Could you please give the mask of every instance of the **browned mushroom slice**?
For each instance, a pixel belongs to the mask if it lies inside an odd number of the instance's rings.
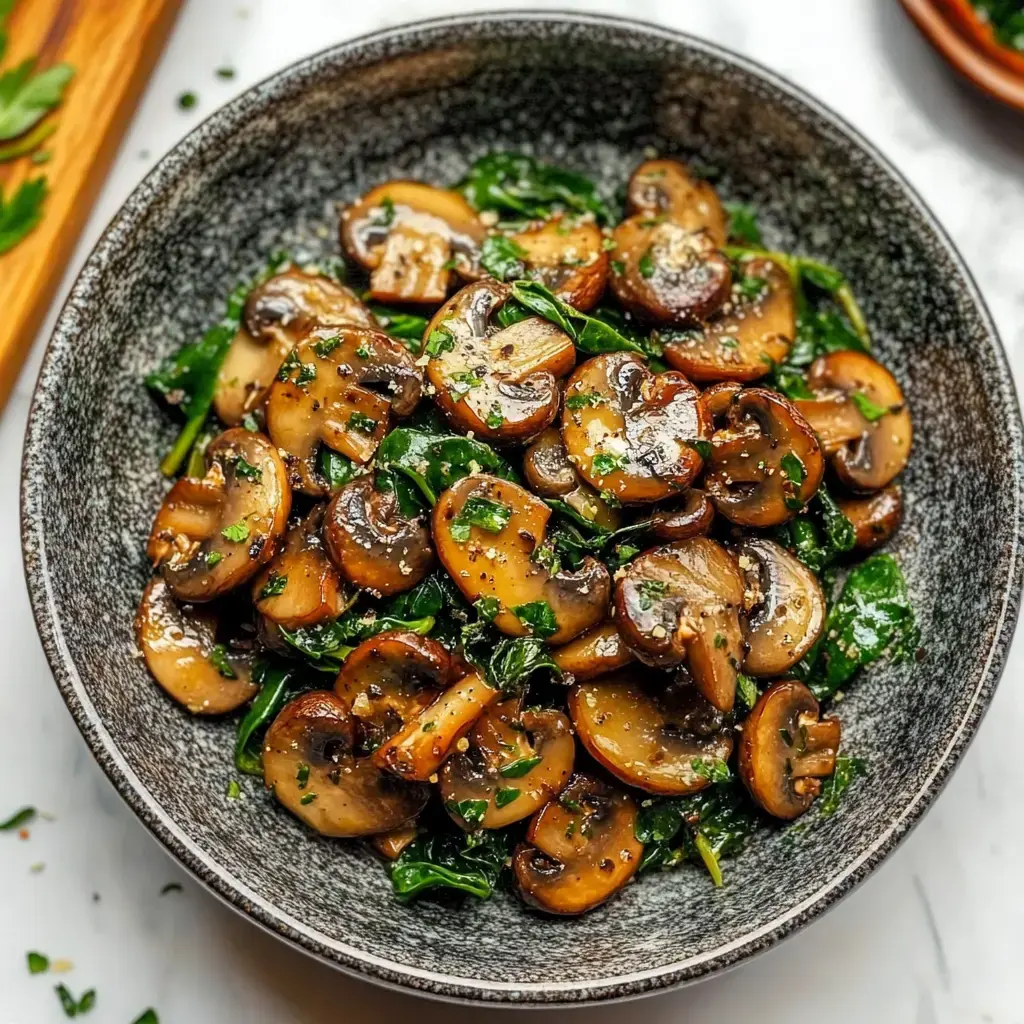
[[[443,762],[455,751],[457,743],[490,705],[501,699],[501,691],[493,689],[477,672],[471,672],[442,693],[437,700],[423,709],[373,755],[376,764],[407,780],[427,781],[438,772]]]
[[[337,618],[343,610],[345,603],[338,571],[327,556],[320,535],[325,506],[315,506],[305,518],[290,529],[279,552],[253,583],[253,599],[258,612],[276,624],[290,630],[311,626]]]
[[[291,505],[291,493],[283,463],[275,447],[262,435],[234,427],[215,438],[206,449],[207,473],[203,479],[183,478],[173,485],[155,519],[146,552],[160,570],[177,599],[190,602],[208,601],[249,580],[274,554],[280,537],[284,534]]]
[[[817,434],[825,454],[830,457],[837,476],[849,488],[861,492],[878,490],[889,484],[906,465],[912,441],[912,421],[902,391],[891,372],[861,351],[844,350],[821,356],[809,368],[806,381],[817,398],[794,402]]]
[[[744,724],[739,746],[738,765],[740,775],[752,797],[766,812],[778,818],[790,820],[805,812],[821,790],[821,778],[833,774],[841,735],[840,721],[835,718],[819,719],[819,704],[805,684],[792,680],[784,680],[773,685],[759,699]]]
[[[450,682],[451,660],[446,649],[436,642],[412,632],[387,631],[365,641],[347,656],[334,685],[335,693],[343,699],[360,725],[362,748],[367,752],[374,751],[437,698]]]
[[[770,259],[754,259],[742,265],[745,276],[733,282],[731,295],[721,310],[701,327],[679,332],[665,332],[658,339],[664,343],[664,360],[696,382],[731,381],[751,381],[762,377],[787,357],[796,333],[796,306],[794,289],[788,272]]]
[[[744,671],[758,677],[777,676],[786,672],[806,654],[821,635],[825,619],[825,601],[817,578],[805,565],[778,544],[765,538],[748,538],[738,548],[738,563],[745,580],[744,602],[747,612],[744,633],[748,649],[743,662]]]
[[[465,752],[458,751],[444,763],[440,777],[440,792],[446,808],[454,821],[469,832],[477,828],[498,829],[532,815],[565,788],[572,774],[575,746],[570,723],[566,715],[554,710],[521,710],[521,698],[509,698],[488,708],[467,735],[469,745]]]
[[[262,758],[265,783],[282,805],[320,834],[331,837],[367,836],[397,828],[412,819],[422,810],[429,796],[429,787],[406,783],[379,769],[369,757],[355,757],[356,735],[355,722],[346,704],[331,691],[311,691],[304,693],[283,708],[266,733]]]
[[[432,567],[434,559],[429,530],[423,521],[403,517],[395,493],[376,491],[371,476],[364,476],[350,482],[337,493],[328,507],[323,534],[330,557],[350,582],[381,594],[392,594],[409,590],[421,581]]]
[[[237,425],[245,415],[261,403],[287,353],[310,331],[317,327],[338,327],[344,325],[375,327],[374,316],[350,289],[324,276],[291,269],[272,277],[251,291],[244,306],[241,327],[226,355],[219,372],[214,399],[214,409],[220,419],[228,425]]]
[[[163,579],[156,577],[149,582],[142,596],[135,619],[136,641],[154,678],[171,697],[194,714],[217,715],[235,710],[253,697],[259,688],[251,682],[251,659],[247,655],[235,653],[216,643],[217,619],[209,610],[183,607],[176,602]]]
[[[488,233],[474,211],[459,193],[412,181],[398,180],[379,185],[343,211],[341,219],[341,240],[346,253],[371,272],[370,291],[374,298],[383,301],[438,303],[445,300],[451,279],[450,268],[453,264],[457,273],[468,278],[477,277],[480,247]]]
[[[604,675],[628,664],[634,660],[634,655],[624,641],[612,620],[606,620],[553,652],[552,658],[563,674],[577,680],[585,680]]]
[[[508,442],[525,440],[541,432],[556,417],[560,397],[556,379],[567,375],[575,364],[575,348],[569,336],[547,320],[532,316],[502,329],[492,318],[512,294],[509,286],[489,278],[465,286],[436,313],[426,332],[426,352],[430,357],[425,373],[434,390],[435,401],[456,428],[489,439]]]
[[[587,557],[577,571],[562,569],[553,573],[532,557],[543,543],[551,511],[546,504],[518,484],[491,476],[479,475],[461,479],[441,495],[433,512],[432,527],[435,546],[442,564],[470,602],[483,598],[496,598],[500,605],[494,624],[503,632],[519,637],[532,632],[537,621],[549,620],[553,632],[543,637],[553,644],[564,643],[598,622],[606,613],[610,592],[610,576],[604,564]]]
[[[883,489],[866,497],[841,499],[837,503],[840,509],[855,528],[855,548],[860,551],[871,551],[885,543],[892,537],[902,520],[903,508],[901,493],[896,484],[891,484]]]
[[[372,458],[389,425],[389,414],[408,415],[418,402],[421,391],[420,371],[411,353],[402,344],[380,332],[361,328],[346,327],[313,331],[288,356],[267,396],[266,413],[268,433],[276,445],[296,460],[295,485],[310,495],[323,495],[328,489],[316,470],[316,460],[321,443],[356,462],[365,464]]]
[[[652,535],[663,540],[682,540],[695,536],[707,534],[714,519],[714,507],[703,490],[696,488],[689,488],[684,493],[681,500],[649,516],[646,521],[650,523]]]
[[[608,278],[609,260],[601,230],[592,219],[581,219],[573,215],[561,215],[512,235],[511,240],[517,247],[524,265],[524,276],[541,282],[565,302],[582,311],[592,308],[601,298]]]
[[[385,833],[372,836],[370,841],[377,852],[387,859],[393,861],[397,859],[403,851],[407,847],[414,841],[418,833],[417,827],[413,825],[404,825]]]
[[[723,724],[723,716],[690,685],[666,685],[666,680],[653,680],[646,685],[637,667],[572,686],[568,697],[570,714],[577,733],[588,752],[622,782],[650,793],[662,795],[687,795],[708,786],[713,764],[728,760],[733,748],[731,729]]]
[[[704,392],[703,403],[714,418],[723,417],[725,422],[712,436],[712,453],[705,479],[705,488],[720,513],[737,525],[763,528],[783,523],[800,511],[820,486],[824,465],[817,439],[807,422],[787,399],[775,392],[764,388],[741,389],[736,384],[721,384]]]
[[[577,471],[593,487],[625,503],[655,502],[683,491],[704,465],[695,443],[708,440],[712,428],[695,387],[678,372],[653,375],[639,357],[629,353],[617,352],[594,357],[577,368],[568,383],[561,430],[566,450]]]
[[[606,530],[616,530],[621,524],[621,516],[616,507],[606,501],[587,484],[583,482],[569,458],[558,428],[549,427],[527,448],[523,458],[523,474],[531,490],[540,497],[559,499],[580,517]]]
[[[724,246],[727,236],[727,219],[725,211],[713,187],[707,181],[691,176],[687,168],[679,162],[671,159],[657,159],[644,162],[635,169],[629,180],[627,191],[629,212],[653,218],[663,216],[676,222],[689,231],[705,231],[716,246]]]
[[[630,563],[615,584],[616,626],[641,660],[664,667],[687,662],[697,688],[719,711],[728,712],[732,709],[743,644],[738,615],[743,602],[743,583],[733,558],[721,545],[705,537],[696,537],[651,549]]]
[[[628,882],[640,865],[644,846],[635,837],[636,805],[629,795],[590,776],[576,774],[559,797],[545,806],[531,821],[526,837],[527,843],[519,846],[514,854],[512,866],[521,895],[528,904],[553,914],[566,915],[580,914],[605,902]]]

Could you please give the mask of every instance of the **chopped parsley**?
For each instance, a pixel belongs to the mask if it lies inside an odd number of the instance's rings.
[[[754,301],[760,297],[768,288],[768,282],[763,278],[752,276],[743,276],[734,281],[733,288],[736,294],[741,298],[747,301]]]
[[[547,601],[540,600],[512,607],[512,612],[529,631],[531,635],[545,639],[555,634],[558,630],[558,624],[553,610]]]
[[[797,486],[803,483],[806,477],[806,470],[804,464],[796,454],[792,451],[785,454],[780,460],[780,466],[786,474],[789,482]]]
[[[237,780],[231,779],[228,783],[226,794],[227,799],[236,800],[240,798],[241,794],[241,787]]]
[[[451,383],[449,387],[450,393],[454,396],[456,401],[460,400],[471,390],[483,384],[483,379],[470,371],[461,371],[456,373],[451,374],[450,379]]]
[[[864,393],[860,391],[855,391],[850,394],[850,398],[862,416],[870,422],[876,422],[890,412],[889,408],[877,404]]]
[[[473,800],[453,801],[449,800],[445,804],[446,809],[455,816],[459,817],[467,824],[475,827],[483,820],[488,808],[488,800]]]
[[[625,461],[623,457],[604,452],[600,452],[593,457],[592,464],[592,469],[595,474],[602,477],[622,469],[625,465]]]
[[[666,594],[668,587],[666,581],[650,579],[642,579],[638,585],[638,605],[641,610],[647,611],[652,608],[656,600],[662,597]]]
[[[215,668],[222,677],[229,679],[237,679],[237,674],[228,659],[228,655],[227,648],[222,644],[217,644],[212,649],[207,658],[208,662]]]
[[[361,433],[372,435],[378,426],[378,421],[367,415],[359,411],[355,411],[349,416],[348,423],[349,427]]]
[[[236,476],[251,480],[259,483],[262,479],[262,470],[248,462],[244,457],[240,455],[235,463],[234,468]]]
[[[317,793],[305,793],[300,799],[300,805],[307,806],[317,799]]]
[[[242,543],[248,539],[250,533],[248,524],[243,519],[222,529],[220,534],[227,540],[234,543]]]
[[[451,332],[442,326],[431,331],[426,343],[425,350],[426,354],[432,357],[437,357],[446,352],[454,350],[455,346],[455,337]]]
[[[72,1018],[90,1011],[94,1008],[96,1001],[96,994],[95,989],[88,989],[77,1001],[65,985],[61,984],[54,988],[66,1017]]]
[[[326,359],[341,343],[341,337],[336,334],[329,337],[323,338],[313,343],[312,348],[316,355],[322,359]]]
[[[695,758],[690,761],[690,766],[694,773],[700,777],[715,783],[728,781],[731,777],[730,769],[724,760],[717,758]]]
[[[16,812],[6,820],[0,823],[0,831],[9,831],[21,828],[32,821],[36,816],[37,812],[35,808],[27,805]]]
[[[457,543],[463,543],[469,540],[471,527],[475,526],[487,532],[496,534],[501,532],[507,525],[511,518],[511,509],[500,502],[474,495],[468,498],[460,511],[450,523],[450,535]]]
[[[372,216],[372,222],[375,226],[382,227],[387,227],[391,225],[395,216],[395,205],[393,200],[389,197],[385,195],[382,199],[378,207],[374,212]]]
[[[483,620],[490,622],[496,617],[500,610],[500,603],[498,599],[494,597],[483,597],[474,602],[474,608]]]
[[[310,774],[310,765],[303,763],[298,767],[296,774],[296,779],[298,788],[303,789],[306,787]]]
[[[711,458],[713,451],[713,445],[708,441],[699,439],[689,440],[683,443],[696,451],[703,461],[707,461]]]
[[[728,642],[726,636],[720,633],[716,633],[714,636],[713,643],[715,649],[722,649],[726,647]]]
[[[497,430],[501,428],[505,421],[499,403],[494,403],[487,415],[485,422],[488,429]]]
[[[640,257],[637,265],[640,275],[645,279],[649,279],[653,277],[656,271],[656,267],[651,246]]]
[[[30,974],[34,975],[46,972],[49,968],[50,962],[48,957],[38,952],[30,951],[26,955],[28,969]]]
[[[280,574],[275,571],[271,570],[268,577],[267,581],[261,589],[259,593],[258,600],[262,600],[281,595],[287,586],[288,578],[287,574]]]
[[[242,419],[242,425],[247,431],[255,433],[260,431],[258,420],[252,412],[247,412]]]
[[[496,807],[500,809],[515,801],[520,795],[520,790],[516,788],[504,787],[498,789],[495,794],[494,801]]]
[[[574,410],[578,410],[589,407],[595,407],[607,401],[606,398],[596,391],[591,391],[587,392],[575,392],[567,396],[565,400],[566,409]]]
[[[208,568],[212,568],[218,564],[224,557],[222,553],[217,551],[208,551],[205,557],[206,564]]]
[[[180,94],[177,100],[178,107],[182,110],[189,110],[194,108],[198,102],[198,97],[196,93],[191,91],[187,91]]]
[[[512,761],[504,765],[499,768],[499,774],[505,778],[520,778],[524,776],[543,760],[542,756],[536,755],[534,756],[522,757]]]

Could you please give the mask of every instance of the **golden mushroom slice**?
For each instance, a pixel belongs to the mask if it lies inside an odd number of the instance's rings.
[[[615,584],[616,626],[631,648],[644,662],[665,667],[686,663],[700,693],[719,710],[726,713],[733,708],[738,671],[743,655],[743,642],[738,615],[743,605],[744,585],[734,558],[719,544],[707,537],[695,537],[649,550],[630,563]]]
[[[713,522],[715,512],[714,507],[703,490],[691,487],[684,492],[681,498],[658,510],[646,519],[654,536],[662,540],[683,540],[693,536],[704,535],[708,533]]]
[[[415,839],[418,833],[417,827],[413,824],[401,826],[388,832],[372,836],[370,841],[376,851],[388,860],[394,861],[398,858],[405,848],[409,846]]]
[[[825,600],[816,576],[801,562],[778,544],[766,538],[748,538],[737,548],[738,562],[745,581],[744,601],[746,612],[744,631],[747,649],[743,662],[744,672],[757,677],[779,676],[786,672],[808,652],[820,636],[824,627],[826,610]]]
[[[325,276],[293,268],[273,276],[250,292],[243,307],[242,324],[225,357],[218,375],[213,408],[222,421],[231,426],[239,424],[243,417],[261,404],[287,353],[313,328],[349,325],[376,327],[375,320],[371,312],[350,289]]]
[[[615,229],[611,285],[620,302],[636,315],[662,323],[685,324],[703,320],[716,311],[729,297],[732,279],[729,261],[720,250],[725,241],[725,216],[714,189],[705,182],[695,181],[682,164],[667,159],[640,164],[631,178],[628,191],[629,217]]]
[[[465,286],[436,313],[427,328],[425,351],[430,358],[425,371],[437,405],[456,428],[493,441],[518,442],[533,437],[550,424],[557,415],[560,396],[557,380],[570,372],[575,364],[575,348],[570,337],[549,321],[533,316],[503,328],[493,317],[511,296],[510,286],[489,278]]]
[[[377,186],[343,211],[341,218],[341,242],[347,254],[371,272],[370,291],[373,298],[386,302],[440,303],[445,300],[450,284],[452,266],[459,275],[470,279],[479,275],[479,255],[487,230],[474,211],[459,193],[414,181],[396,180]]]
[[[389,595],[409,590],[423,580],[435,562],[429,529],[421,519],[402,515],[395,492],[377,491],[370,475],[352,481],[340,489],[329,505],[323,531],[324,540],[331,558],[349,582],[382,595]]]
[[[414,819],[427,803],[429,787],[399,781],[391,774],[380,770],[369,757],[356,757],[357,737],[356,723],[346,703],[330,691],[306,691],[283,708],[266,733],[262,758],[265,784],[284,807],[320,834],[330,837],[367,836],[394,829]]]
[[[582,518],[606,530],[616,530],[621,524],[621,515],[616,507],[603,499],[598,493],[581,479],[569,457],[558,429],[550,426],[526,449],[523,459],[523,475],[534,494],[544,498],[557,498]]]
[[[747,382],[762,377],[787,357],[796,335],[796,302],[794,288],[788,271],[770,259],[758,258],[741,264],[745,276],[734,280],[729,298],[722,308],[702,326],[684,331],[662,332],[658,338],[663,344],[665,361],[694,381],[701,383],[727,380]]]
[[[571,724],[563,713],[549,709],[521,709],[521,698],[509,698],[489,706],[467,735],[468,747],[465,752],[458,751],[445,762],[440,773],[440,793],[446,809],[456,824],[468,831],[478,828],[498,829],[530,816],[566,787],[572,773],[575,751]]]
[[[433,510],[432,531],[439,559],[470,603],[483,598],[497,599],[500,608],[493,622],[504,633],[520,637],[535,632],[554,645],[565,643],[602,619],[607,611],[611,580],[606,566],[588,556],[577,571],[562,569],[553,573],[532,556],[542,546],[551,512],[547,505],[520,485],[491,476],[481,475],[462,478],[442,494]]]
[[[253,601],[258,612],[277,625],[289,630],[312,626],[338,618],[346,605],[338,571],[327,555],[320,534],[326,506],[318,505],[288,531],[281,549],[253,583]]]
[[[630,353],[618,352],[593,357],[575,370],[567,386],[561,433],[570,460],[587,483],[623,503],[655,502],[682,492],[693,480],[704,465],[697,447],[711,436],[711,423],[700,400],[699,392],[683,375],[672,371],[657,375],[650,372],[642,359]]]
[[[564,301],[578,310],[585,311],[596,305],[604,292],[609,273],[609,257],[605,244],[605,237],[594,220],[564,213],[509,236],[523,263],[523,276],[541,282]]]
[[[170,489],[155,519],[147,546],[148,557],[158,566],[173,594],[183,602],[206,602],[248,581],[273,556],[286,527],[292,496],[284,465],[276,449],[263,435],[234,427],[215,438],[206,449],[207,475],[202,479],[182,478]]]
[[[144,590],[135,619],[136,640],[150,672],[165,692],[193,714],[218,715],[235,710],[254,697],[259,688],[251,681],[251,658],[245,653],[235,652],[216,642],[218,620],[210,610],[179,606],[162,578],[152,578]]]
[[[576,680],[586,680],[612,672],[634,661],[635,657],[621,636],[613,620],[608,619],[560,647],[552,653],[552,659],[565,676],[570,676]]]
[[[871,551],[887,542],[899,526],[903,516],[903,506],[901,492],[895,484],[891,484],[869,496],[840,499],[837,503],[841,511],[853,525],[855,532],[855,546],[857,551]]]
[[[764,528],[785,522],[801,511],[820,486],[825,466],[817,438],[804,418],[787,399],[776,392],[763,388],[741,388],[736,384],[719,384],[705,392],[701,399],[712,419],[725,421],[712,437],[712,452],[703,484],[718,512],[737,525]]]
[[[861,492],[875,491],[885,487],[906,466],[912,441],[912,420],[901,389],[892,374],[878,362],[862,352],[842,350],[819,357],[807,371],[807,384],[817,397],[793,402],[818,436],[823,452],[830,458],[837,476],[850,489]]]
[[[744,722],[739,746],[738,765],[739,773],[751,796],[767,813],[785,820],[794,819],[806,811],[821,790],[821,778],[833,774],[841,736],[840,721],[834,717],[819,719],[819,704],[805,684],[794,680],[782,680],[762,694],[751,713]]]
[[[435,641],[409,631],[386,631],[366,640],[347,656],[334,685],[334,691],[344,701],[360,724],[365,752],[373,752],[434,701],[449,684],[452,671],[451,659],[446,649]]]
[[[723,716],[691,685],[669,684],[667,678],[644,679],[642,670],[635,667],[574,685],[568,693],[569,711],[578,736],[591,756],[624,783],[650,793],[662,795],[688,795],[709,785],[713,766],[728,759],[734,749],[731,728],[723,724]]]
[[[603,903],[624,886],[639,868],[644,846],[635,838],[636,804],[628,794],[591,776],[576,774],[558,798],[545,806],[531,821],[524,844],[519,845],[513,857],[512,867],[520,893],[525,902],[548,913],[563,915],[581,914]]]

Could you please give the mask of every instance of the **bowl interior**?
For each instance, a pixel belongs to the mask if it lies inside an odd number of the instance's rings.
[[[216,115],[169,156],[132,197],[90,260],[58,325],[42,374],[27,439],[24,524],[27,572],[43,638],[63,692],[97,756],[147,824],[217,891],[264,923],[331,961],[377,978],[454,996],[543,1002],[626,995],[724,968],[816,914],[867,872],[906,831],[933,796],[973,732],[998,677],[1017,603],[1020,436],[1016,399],[997,339],[960,264],[925,212],[889,170],[829,116],[766,74],[695,41],[652,29],[599,19],[538,16],[435,23],[348,44],[286,71]],[[727,886],[716,891],[696,868],[648,878],[581,920],[555,920],[526,913],[508,896],[451,907],[428,901],[397,907],[383,870],[358,845],[317,839],[246,779],[242,801],[226,800],[233,736],[232,724],[188,717],[161,694],[135,654],[130,621],[148,572],[143,542],[166,485],[156,466],[175,429],[139,383],[145,370],[217,317],[227,291],[275,248],[307,256],[337,252],[335,204],[397,175],[454,183],[475,156],[494,147],[523,149],[586,172],[615,190],[649,147],[703,164],[725,197],[757,205],[770,247],[802,250],[842,267],[863,303],[881,355],[906,390],[916,423],[915,450],[905,481],[907,520],[895,544],[919,608],[924,657],[918,664],[875,666],[840,705],[847,749],[868,758],[872,772],[831,819],[811,814],[799,829],[764,830],[726,869]]]

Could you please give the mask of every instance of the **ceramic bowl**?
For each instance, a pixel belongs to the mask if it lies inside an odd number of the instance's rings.
[[[147,827],[198,879],[253,920],[325,962],[368,978],[447,998],[526,1004],[574,1003],[627,997],[710,976],[764,950],[831,907],[879,865],[933,802],[977,729],[1004,665],[1020,597],[1021,421],[1005,356],[977,289],[949,240],[917,196],[873,148],[827,109],[768,71],[701,41],[638,23],[580,15],[524,13],[439,20],[376,34],[329,49],[277,74],[211,117],[172,151],[134,192],[101,239],[74,287],[48,348],[29,421],[24,461],[23,546],[30,596],[56,681],[96,759]],[[554,919],[527,912],[507,893],[486,902],[395,904],[384,870],[359,844],[319,840],[246,779],[241,801],[230,800],[232,724],[188,717],[153,684],[134,650],[131,617],[149,571],[143,549],[151,519],[167,486],[156,467],[176,428],[140,384],[143,373],[218,316],[228,290],[275,248],[309,255],[336,251],[337,204],[390,177],[454,183],[475,157],[494,147],[525,149],[619,186],[646,152],[677,154],[714,173],[722,195],[757,205],[771,246],[810,253],[843,269],[864,305],[880,354],[904,386],[917,425],[914,454],[905,477],[906,522],[895,543],[920,612],[923,661],[872,667],[841,704],[846,744],[872,767],[833,818],[810,814],[798,831],[766,828],[727,869],[727,885],[717,891],[696,868],[647,878],[580,920]]]

